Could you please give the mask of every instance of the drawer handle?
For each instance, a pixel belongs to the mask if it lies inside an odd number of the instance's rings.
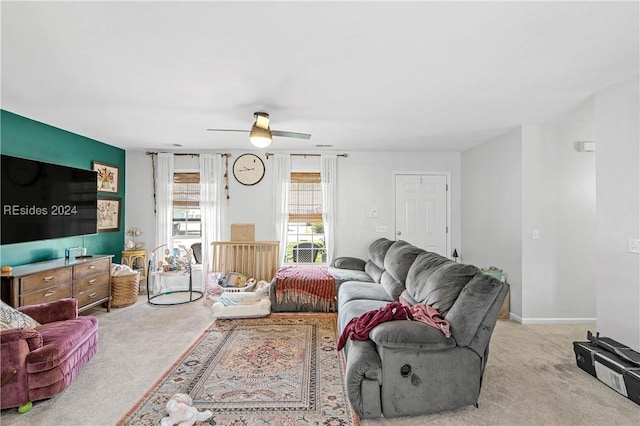
[[[94,269],[97,267],[95,266],[97,265],[93,264],[89,266],[88,269]]]
[[[49,297],[55,294],[55,290],[50,290],[46,293],[45,293],[44,297]]]
[[[93,294],[92,292],[89,296],[89,298],[95,298],[97,294],[95,291]]]
[[[43,281],[50,281],[55,279],[55,275],[51,275],[53,276],[48,276],[43,278]]]
[[[98,280],[96,279],[92,279],[88,281],[88,284],[93,284]]]

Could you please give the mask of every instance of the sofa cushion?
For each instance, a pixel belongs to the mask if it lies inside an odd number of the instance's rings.
[[[386,254],[388,250],[395,241],[385,238],[381,238],[376,240],[369,245],[368,250],[369,259],[376,265],[380,268],[384,268],[384,261]]]
[[[467,346],[471,343],[487,313],[502,290],[505,294],[507,285],[490,276],[478,272],[462,290],[455,302],[444,318],[449,322],[451,331],[460,346]]]
[[[395,301],[398,301],[401,294],[405,288],[404,283],[397,280],[388,272],[386,271],[382,274],[380,282],[390,298]]]
[[[373,300],[377,300],[387,302],[393,301],[385,290],[383,286],[378,283],[369,283],[353,281],[349,281],[342,284],[340,287],[338,295],[338,308],[339,308],[346,303],[352,300],[364,299]]]
[[[38,322],[25,313],[21,312],[0,300],[0,329],[25,328],[34,328],[40,325]]]
[[[373,282],[372,278],[369,274],[364,271],[360,270],[346,269],[342,269],[334,267],[328,267],[328,271],[330,275],[334,278],[336,285],[337,290],[344,282],[350,281]]]
[[[456,343],[454,337],[446,338],[441,330],[418,321],[401,320],[403,321],[391,321],[379,324],[370,333],[370,339],[377,344],[386,348],[400,348],[426,350],[440,350],[455,347]]]
[[[462,289],[476,274],[480,272],[478,268],[472,265],[458,264],[434,253],[427,253],[417,258],[407,277],[406,285],[408,296],[407,301],[411,303],[421,303],[432,306],[444,317],[452,306]]]
[[[384,269],[376,265],[373,261],[370,260],[366,262],[364,270],[371,278],[373,281],[379,283],[381,280],[382,275],[384,271]]]
[[[405,241],[399,240],[394,243],[389,249],[385,257],[384,264],[385,273],[383,273],[380,281],[391,298],[397,301],[405,286],[405,281],[409,270],[414,261],[419,254],[424,253],[424,250],[414,246]]]
[[[361,259],[353,257],[342,257],[335,259],[334,264],[335,268],[356,270],[364,271],[365,261]]]
[[[338,313],[338,330],[340,335],[348,323],[354,318],[359,317],[369,311],[375,311],[387,305],[390,302],[387,300],[358,299],[354,300],[351,300],[340,306]]]

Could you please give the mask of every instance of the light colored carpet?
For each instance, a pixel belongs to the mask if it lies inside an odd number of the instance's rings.
[[[523,325],[502,319],[498,323],[492,339],[489,360],[485,374],[478,408],[472,407],[432,415],[407,418],[364,420],[363,426],[394,425],[402,426],[437,425],[640,425],[640,407],[576,367],[571,342],[585,339],[587,330],[595,331],[594,325]],[[144,295],[135,306],[113,309],[110,313],[98,308],[87,313],[99,318],[99,349],[96,355],[66,391],[52,399],[36,402],[29,413],[20,416],[15,409],[3,410],[0,415],[1,425],[114,426],[177,360],[211,323],[210,308],[205,308],[201,301],[173,307],[154,307],[146,305]]]

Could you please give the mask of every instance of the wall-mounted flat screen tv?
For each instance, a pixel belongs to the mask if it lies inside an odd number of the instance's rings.
[[[5,155],[1,155],[1,191],[0,195],[2,212],[0,234],[1,245],[81,235],[95,234],[97,230],[97,172],[90,170],[80,169]]]

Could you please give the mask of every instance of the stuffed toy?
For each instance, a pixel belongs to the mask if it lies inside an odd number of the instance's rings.
[[[192,406],[193,402],[192,398],[185,394],[181,393],[177,393],[170,398],[165,406],[168,416],[161,419],[160,424],[162,426],[192,426],[198,421],[202,422],[207,420],[214,414],[208,410],[201,412],[196,408]]]

